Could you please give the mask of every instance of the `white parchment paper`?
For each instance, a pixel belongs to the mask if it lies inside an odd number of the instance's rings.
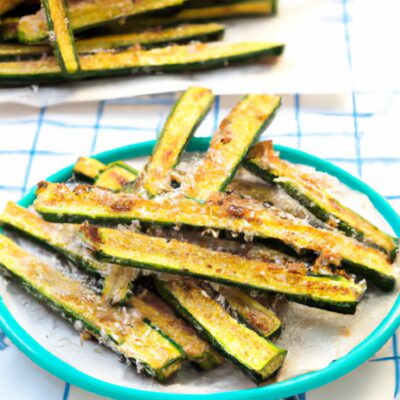
[[[16,320],[33,338],[49,351],[78,370],[103,381],[132,388],[173,393],[212,393],[256,387],[253,383],[239,370],[228,362],[216,369],[206,372],[200,372],[187,364],[168,385],[162,385],[147,377],[136,373],[135,368],[118,362],[118,357],[107,349],[91,341],[83,342],[73,327],[28,295],[19,287],[0,278],[0,294]],[[287,358],[276,379],[280,381],[308,372],[320,369],[346,354],[370,334],[383,319],[396,300],[399,290],[398,285],[392,293],[384,293],[371,288],[359,305],[355,315],[343,315],[308,307],[293,303],[288,303],[279,315],[285,325],[277,344],[288,350]],[[333,178],[328,181],[330,189],[347,205],[351,207],[383,229],[390,232],[390,228],[383,218],[372,205],[366,196],[347,188]],[[58,262],[54,256],[42,250],[37,254],[48,263]],[[141,158],[130,163],[139,169],[145,160]],[[399,263],[397,259],[396,272],[399,277]],[[38,248],[29,246],[30,250]]]

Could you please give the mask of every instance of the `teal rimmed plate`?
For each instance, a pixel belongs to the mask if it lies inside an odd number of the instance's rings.
[[[51,353],[30,336],[18,323],[0,297],[0,326],[12,342],[26,355],[44,369],[63,380],[77,386],[104,396],[119,399],[170,400],[192,400],[197,397],[207,398],[207,400],[242,400],[263,399],[274,400],[305,392],[326,384],[346,374],[357,367],[369,358],[383,346],[393,334],[400,324],[400,295],[390,311],[370,335],[345,356],[333,362],[328,366],[320,370],[295,377],[286,381],[258,388],[210,394],[171,394],[160,392],[147,391],[120,386],[99,380],[78,370]],[[367,195],[372,203],[389,224],[397,236],[400,236],[400,218],[386,200],[367,185],[340,168],[333,165],[328,162],[300,151],[281,146],[274,146],[280,153],[282,158],[292,162],[311,166],[336,177],[344,184],[351,188]],[[150,154],[155,144],[155,140],[118,148],[98,154],[94,157],[103,162],[108,163],[118,160],[146,156]],[[72,176],[72,165],[59,171],[47,179],[52,182],[63,182]],[[209,138],[194,138],[190,144],[188,151],[205,151],[209,144]],[[35,196],[35,187],[29,193],[20,200],[19,204],[26,207],[33,203]]]

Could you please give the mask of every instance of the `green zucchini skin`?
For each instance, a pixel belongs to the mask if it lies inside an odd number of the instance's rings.
[[[198,44],[180,45],[149,50],[139,50],[131,49],[127,51],[118,53],[102,52],[80,56],[81,70],[67,79],[81,79],[122,75],[136,75],[163,72],[167,73],[189,71],[205,70],[224,67],[228,64],[254,60],[268,56],[281,56],[285,46],[281,44],[261,43],[211,44],[196,43]],[[26,62],[0,62],[0,85],[11,85],[19,82],[36,82],[55,81],[63,79],[62,72],[55,58],[49,57],[43,60],[37,60]],[[159,57],[158,64],[151,62]],[[142,59],[137,64],[134,60],[138,58]],[[171,57],[172,52],[176,52],[176,57]],[[148,62],[142,61],[148,58]]]
[[[203,203],[185,198],[171,199],[163,199],[162,202],[140,198],[132,194],[108,194],[92,187],[83,185],[73,191],[60,184],[45,183],[40,184],[35,203],[35,208],[45,219],[53,221],[82,222],[86,221],[103,222],[115,224],[127,222],[137,219],[143,222],[156,223],[162,225],[185,225],[203,228],[220,229],[243,234],[249,232],[261,240],[274,240],[291,247],[298,252],[306,250],[312,253],[340,257],[341,265],[347,267],[350,263],[352,268],[356,267],[377,286],[384,290],[392,290],[396,282],[393,267],[384,254],[338,232],[315,228],[284,214],[285,219],[281,217],[282,212],[271,208],[266,208],[260,203],[223,194],[216,195],[213,200]],[[180,211],[179,213],[172,212],[177,206]]]
[[[184,151],[197,129],[208,113],[214,101],[214,96],[209,89],[198,87],[189,87],[180,97],[171,111],[150,158],[135,183],[134,188],[137,192],[145,191],[150,196],[155,196],[171,190],[171,173],[173,169],[178,163]]]
[[[128,336],[122,336],[118,330],[110,330],[110,325],[104,325],[96,316],[82,315],[74,308],[76,306],[74,298],[77,294],[73,291],[80,287],[79,291],[87,303],[87,309],[92,309],[94,314],[99,313],[105,313],[117,322],[120,311],[114,311],[110,306],[104,305],[100,306],[100,299],[92,290],[70,277],[46,265],[26,252],[5,236],[0,235],[0,271],[6,276],[18,283],[28,292],[48,306],[70,322],[79,321],[87,331],[96,338],[100,340],[112,350],[124,355],[136,364],[138,361],[130,356],[129,344],[124,344]],[[175,354],[160,368],[155,369],[144,360],[140,360],[146,373],[162,382],[178,369],[185,357],[180,348],[172,341],[168,339],[143,321],[136,322],[132,320],[130,325],[131,333],[135,332],[136,328],[143,329],[145,323],[152,331],[152,335],[158,336],[157,343]],[[58,299],[52,294],[48,294],[43,288],[45,283],[34,273],[26,275],[24,273],[28,266],[44,272],[45,280],[51,280],[53,289],[59,285],[63,295],[63,299]],[[25,265],[21,270],[17,263],[24,263]]]
[[[243,163],[245,168],[268,183],[276,185],[280,187],[317,217],[321,220],[345,233],[345,234],[358,240],[389,255],[392,262],[398,249],[398,240],[385,233],[361,216],[352,210],[342,204],[333,196],[324,190],[317,187],[313,180],[312,176],[308,175],[304,172],[299,174],[295,166],[280,159],[278,155],[274,152],[273,146],[271,141],[264,141],[255,145]]]
[[[174,285],[176,282],[171,283],[160,279],[155,279],[155,286],[161,297],[166,301],[184,318],[196,329],[199,334],[203,337],[218,351],[233,362],[240,369],[251,378],[254,382],[259,383],[263,382],[274,374],[282,365],[286,355],[287,351],[280,348],[260,336],[259,340],[264,346],[268,346],[274,354],[270,361],[271,366],[267,372],[261,373],[240,361],[232,352],[229,344],[222,341],[214,334],[210,330],[205,324],[201,322],[202,315],[200,313],[200,319],[196,310],[186,308],[183,304],[180,297],[174,290]],[[201,289],[191,282],[185,281],[178,286],[189,286],[189,291],[195,290],[197,294],[196,299],[201,307],[204,300],[201,293]],[[213,310],[215,308],[220,312],[224,322],[231,319],[235,321],[232,317],[229,316],[217,302],[211,300]],[[236,321],[234,324],[239,329],[247,330],[248,328]],[[205,304],[204,308],[211,307],[211,304]],[[255,332],[248,330],[257,336]],[[257,352],[257,347],[253,349]],[[211,326],[213,325],[213,321],[211,321]]]
[[[53,32],[50,36],[50,41],[54,48],[54,51],[64,74],[68,75],[77,73],[80,70],[78,53],[75,45],[75,41],[70,22],[70,18],[68,10],[68,6],[66,0],[42,0],[47,20],[49,32]]]

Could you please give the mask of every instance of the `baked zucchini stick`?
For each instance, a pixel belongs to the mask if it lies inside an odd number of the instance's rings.
[[[131,313],[105,304],[97,294],[82,283],[54,268],[47,265],[28,253],[6,237],[0,235],[0,265],[3,272],[18,282],[29,292],[76,326],[80,326],[101,342],[130,360],[143,366],[146,373],[160,381],[165,381],[175,372],[179,369],[185,356],[180,348],[157,329]]]
[[[71,27],[74,31],[80,31],[95,26],[100,25],[119,18],[136,15],[136,16],[151,12],[166,10],[181,6],[185,0],[143,0],[139,1],[133,0],[115,0],[111,1],[105,0],[96,0],[95,2],[90,0],[84,0],[82,1],[71,1],[69,4],[69,12]],[[21,42],[26,43],[36,43],[44,40],[48,36],[49,30],[45,16],[40,10],[35,14],[23,17],[20,21],[18,27],[18,37]]]
[[[192,2],[185,4],[185,8],[172,16],[157,16],[153,17],[149,16],[127,20],[123,25],[117,23],[103,28],[107,32],[120,33],[125,32],[129,32],[133,29],[140,29],[157,26],[164,26],[173,25],[181,23],[194,22],[207,22],[211,20],[217,20],[246,17],[253,17],[271,15],[275,13],[276,9],[276,1],[266,0],[251,0],[247,1],[240,1],[229,4],[223,4],[214,2],[210,2],[208,5],[202,6],[194,4],[191,7]]]
[[[79,157],[75,164],[74,163],[73,172],[78,178],[82,178],[92,182],[99,176],[99,174],[107,168],[107,165],[104,164],[96,159],[89,157]]]
[[[234,363],[256,383],[263,382],[280,368],[284,361],[287,352],[275,345],[240,323],[230,316],[220,304],[206,294],[207,293],[191,281],[163,280],[158,279],[155,284],[160,294],[176,311],[190,322],[202,336],[206,338],[215,348]]]
[[[190,197],[200,200],[206,200],[213,192],[223,191],[233,178],[243,158],[251,146],[268,126],[272,122],[281,102],[280,97],[267,95],[248,95],[234,107],[227,117],[222,122],[219,128],[212,138],[210,146],[204,158],[192,175],[189,174],[187,184],[183,186],[183,191]]]
[[[197,43],[144,50],[133,48],[119,52],[101,51],[94,54],[81,55],[79,59],[80,65],[79,78],[99,77],[125,74],[132,75],[162,72],[174,72],[202,70],[225,67],[231,63],[253,60],[269,56],[278,56],[282,54],[284,48],[283,44],[258,42],[244,42],[240,43]],[[24,61],[12,61],[0,63],[0,82],[58,80],[63,77],[57,61],[54,57],[49,57],[42,60]]]
[[[201,41],[203,42],[217,40],[222,37],[225,29],[221,24],[210,23],[208,24],[195,24],[179,26],[162,30],[158,29],[144,32],[113,35],[84,39],[76,40],[75,44],[78,54],[92,53],[101,50],[126,48],[135,45],[139,45],[143,48],[159,47],[163,45],[187,43],[194,41]],[[20,59],[31,59],[40,58],[53,52],[51,46],[45,44],[41,45],[12,44],[0,44],[0,60],[4,61]],[[6,40],[7,32],[3,22],[0,25],[0,40],[4,34]]]
[[[207,114],[214,101],[214,96],[209,89],[198,87],[191,87],[185,92],[184,92],[173,108],[165,124],[151,156],[135,183],[135,188],[139,193],[143,191],[150,196],[154,196],[171,190],[171,181],[170,174],[173,168],[179,161],[182,154],[196,130]]]
[[[397,250],[397,240],[379,229],[367,220],[343,204],[323,187],[316,177],[295,165],[279,158],[279,155],[274,151],[272,141],[265,141],[256,144],[251,150],[248,156],[244,161],[244,165],[247,169],[266,181],[277,185],[283,189],[316,216],[331,226],[340,230],[346,234],[381,250],[394,257]]]
[[[15,203],[9,202],[0,217],[0,223],[9,227],[30,238],[51,248],[91,274],[95,276],[104,278],[103,296],[103,300],[108,301],[112,304],[122,303],[127,297],[132,281],[136,279],[138,271],[131,268],[125,268],[119,265],[100,262],[96,259],[92,257],[91,253],[81,244],[79,239],[80,231],[79,226],[66,224],[53,224],[45,221],[37,215],[24,208],[17,205]]]
[[[365,245],[339,232],[316,228],[283,212],[272,207],[268,208],[253,200],[240,199],[224,194],[217,194],[210,201],[203,203],[185,198],[167,198],[155,200],[140,198],[134,194],[120,193],[116,194],[93,187],[82,185],[73,190],[62,184],[53,184],[44,182],[40,184],[35,203],[36,210],[49,220],[67,222],[83,222],[87,220],[95,222],[121,223],[136,220],[167,225],[186,225],[201,228],[219,229],[252,236],[262,239],[273,239],[290,246],[298,252],[306,250],[311,251],[324,258],[330,264],[341,265],[346,269],[366,277],[383,290],[392,290],[395,284],[394,269],[387,256],[381,252]]]
[[[37,58],[51,53],[51,47],[46,45],[34,45],[12,44],[0,43],[0,61],[19,60]],[[0,38],[2,29],[0,24]]]
[[[233,254],[210,250],[195,244],[157,237],[152,237],[144,234],[107,228],[98,228],[88,225],[83,225],[81,229],[84,235],[84,240],[100,259],[127,266],[199,278],[224,284],[263,291],[283,294],[291,300],[312,306],[344,313],[354,313],[357,304],[363,294],[365,287],[354,282],[338,276],[309,276],[307,271],[302,264],[295,263],[284,265],[252,260]]]
[[[41,0],[45,11],[49,32],[49,38],[51,43],[54,47],[54,51],[63,72],[68,75],[77,73],[79,70],[79,60],[74,37],[70,24],[70,19],[66,0]]]
[[[95,180],[95,184],[98,186],[109,189],[115,192],[121,191],[136,180],[139,173],[136,169],[125,163],[121,161],[117,161],[106,166],[106,168],[101,172],[99,174]]]
[[[192,41],[215,41],[222,38],[225,30],[225,26],[217,23],[205,23],[203,24],[187,24],[169,28],[148,30],[141,32],[137,32],[102,36],[98,36],[91,38],[77,40],[76,46],[80,54],[88,53],[106,49],[119,49],[136,45],[140,45],[143,48],[159,47],[174,43],[188,43]]]
[[[213,368],[223,363],[223,358],[206,342],[198,337],[195,331],[174,313],[170,306],[161,299],[154,293],[146,289],[141,289],[136,295],[131,297],[128,303],[140,312],[152,325],[157,327],[170,338],[176,342],[185,352],[189,360],[201,369],[208,370]]]

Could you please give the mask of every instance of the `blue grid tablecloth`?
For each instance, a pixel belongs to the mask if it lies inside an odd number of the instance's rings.
[[[119,146],[155,138],[178,94],[170,94],[124,100],[57,106],[38,110],[21,106],[7,106],[0,109],[0,128],[4,136],[0,143],[0,170],[4,171],[0,179],[0,207],[4,206],[7,200],[17,200],[32,186],[56,170],[75,161],[79,155],[88,155]],[[386,197],[396,209],[400,211],[400,186],[397,181],[400,174],[400,140],[396,132],[399,118],[396,111],[400,103],[400,95],[393,93],[389,95],[377,95],[353,93],[345,96],[283,96],[283,108],[264,136],[272,139],[277,143],[301,149],[333,162],[356,176],[360,177]],[[57,399],[81,400],[98,398],[51,376],[36,366],[16,349],[4,335],[0,333],[0,397],[10,400]],[[315,391],[298,396],[302,399],[325,400],[341,398],[367,400],[399,398],[400,364],[397,347],[397,340],[395,335],[386,346],[369,362],[337,382]],[[237,101],[238,97],[218,97],[215,106],[199,129],[197,136],[210,136],[215,130],[219,122]]]

